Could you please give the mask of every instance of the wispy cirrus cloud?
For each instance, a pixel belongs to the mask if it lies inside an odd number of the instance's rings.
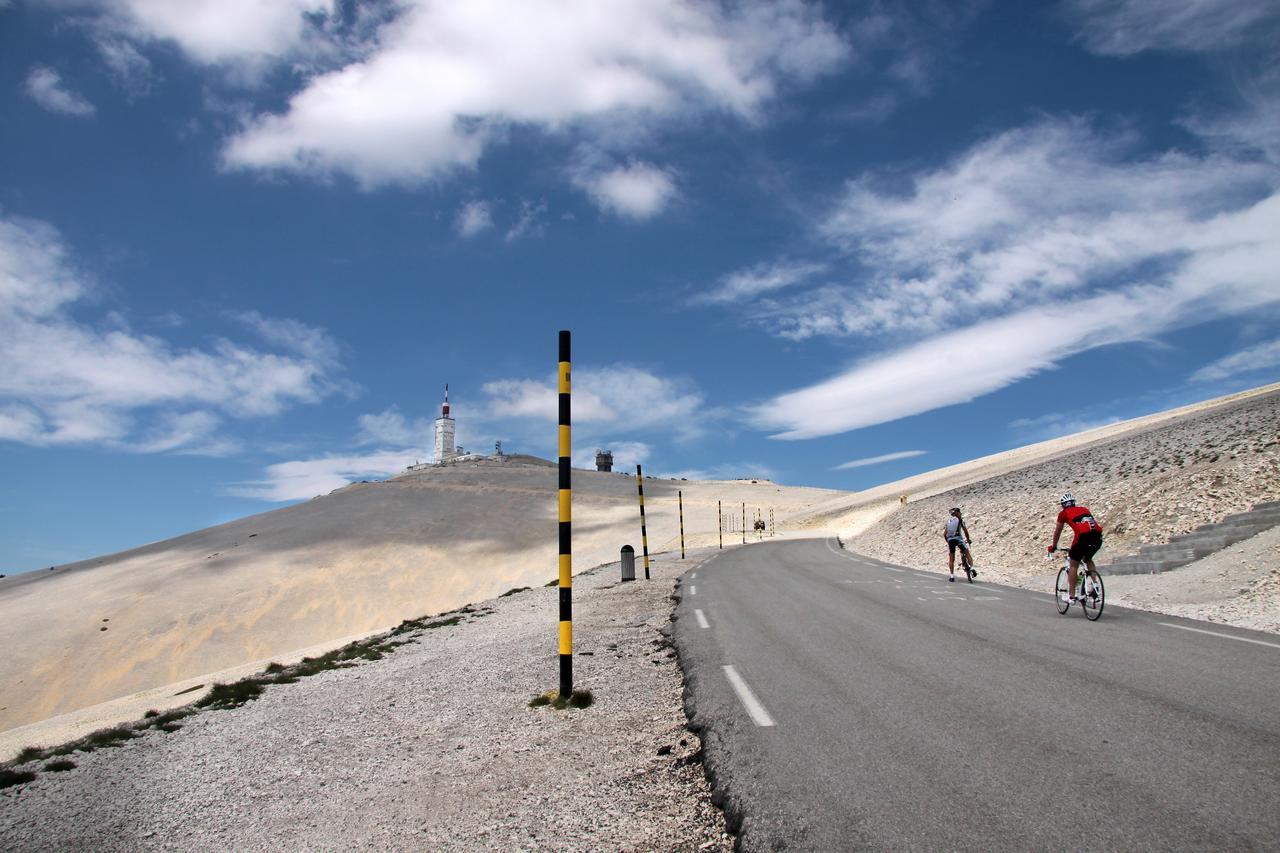
[[[1273,41],[1280,29],[1280,11],[1275,4],[1250,0],[1067,0],[1064,7],[1068,17],[1080,27],[1081,38],[1087,48],[1099,54],[1125,56],[1152,49],[1197,52],[1220,50],[1253,40]]]
[[[1136,137],[1098,132],[1079,118],[1047,120],[994,135],[940,168],[914,176],[906,193],[878,188],[875,174],[851,180],[843,198],[821,226],[821,236],[845,255],[848,284],[827,285],[781,302],[766,302],[758,309],[782,336],[801,340],[818,335],[852,336],[904,331],[932,333],[981,317],[1051,301],[1065,290],[1086,292],[1132,276],[1136,268],[1177,264],[1186,258],[1198,221],[1262,198],[1277,185],[1277,170],[1268,163],[1218,152],[1196,157],[1175,151],[1135,156]]]
[[[1189,377],[1192,382],[1212,382],[1245,375],[1280,369],[1280,338],[1256,344],[1218,359],[1197,370]]]
[[[548,207],[545,201],[541,200],[535,201],[523,200],[516,219],[507,231],[504,237],[505,242],[510,243],[526,238],[541,236],[545,230],[545,219]]]
[[[1231,123],[1215,125],[1221,133],[1200,153],[1145,151],[1136,135],[1101,132],[1080,118],[1050,119],[994,135],[944,164],[886,186],[876,174],[857,176],[821,227],[820,237],[843,261],[817,288],[794,288],[784,301],[763,293],[746,314],[792,340],[825,336],[863,339],[867,355],[833,377],[749,408],[754,423],[781,438],[796,439],[833,434],[968,401],[1035,375],[1086,349],[1153,338],[1177,328],[1280,302],[1271,269],[1280,263],[1280,244],[1270,235],[1280,227],[1280,170],[1251,138],[1233,137]],[[904,335],[918,343],[894,346]]]
[[[1091,410],[1076,412],[1053,412],[1035,417],[1015,419],[1008,424],[1009,428],[1032,440],[1046,440],[1079,433],[1120,422],[1122,418],[1112,414],[1104,414]]]
[[[925,455],[928,451],[920,450],[908,450],[857,459],[834,466],[833,470],[847,470],[870,466]]]
[[[293,320],[269,318],[253,312],[242,316],[273,347],[265,350],[221,337],[206,348],[176,347],[158,336],[136,333],[109,316],[97,324],[83,319],[83,306],[96,291],[88,276],[76,265],[56,229],[44,222],[0,216],[0,364],[0,439],[33,445],[97,444],[135,452],[185,452],[223,455],[235,449],[235,440],[219,436],[219,425],[231,420],[272,416],[298,404],[314,403],[349,386],[337,376],[336,346],[325,332]]]
[[[694,298],[695,302],[714,304],[732,304],[752,300],[758,297],[810,281],[815,276],[827,270],[829,266],[825,263],[786,261],[762,262],[723,277],[714,288]]]

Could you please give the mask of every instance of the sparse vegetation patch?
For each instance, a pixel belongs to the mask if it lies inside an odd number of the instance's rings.
[[[583,709],[591,706],[594,702],[593,694],[588,690],[574,690],[568,699],[561,696],[559,692],[553,690],[536,696],[528,702],[528,707],[541,707],[549,705],[557,710],[563,710],[568,707]]]
[[[356,666],[362,660],[377,660],[401,646],[410,643],[427,630],[457,625],[468,615],[478,618],[494,611],[465,606],[432,619],[425,617],[405,621],[385,634],[358,641],[315,657],[307,657],[292,666],[271,662],[262,672],[233,682],[215,684],[206,695],[192,703],[170,711],[148,710],[141,721],[95,731],[82,738],[53,747],[26,747],[12,762],[0,767],[0,789],[36,779],[35,771],[14,769],[19,765],[105,748],[115,747],[152,729],[172,733],[182,727],[179,721],[205,710],[227,710],[238,707],[259,697],[269,685],[295,683],[301,678],[329,670]],[[69,770],[76,766],[73,761],[62,759],[48,762],[42,769],[53,771]],[[198,684],[173,694],[177,696],[203,689],[205,684]],[[396,639],[412,632],[416,635],[403,639]]]
[[[16,785],[32,781],[36,778],[35,773],[28,771],[18,771],[6,769],[0,769],[0,789],[7,788]]]

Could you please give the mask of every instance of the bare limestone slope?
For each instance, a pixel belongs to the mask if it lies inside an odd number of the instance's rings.
[[[946,490],[894,509],[849,542],[851,548],[879,558],[921,567],[946,570],[946,550],[940,535],[950,506],[961,506],[974,542],[975,560],[989,579],[1039,587],[1056,568],[1044,559],[1061,493],[1071,491],[1097,514],[1105,528],[1105,546],[1098,559],[1101,565],[1148,542],[1159,542],[1262,502],[1280,499],[1280,389],[1273,386],[1258,393],[1186,412],[1181,416],[1026,467]],[[1130,600],[1144,607],[1155,600],[1149,597]],[[1168,582],[1177,583],[1176,569]]]
[[[427,468],[377,483],[356,484],[312,500],[106,557],[0,580],[0,685],[0,732],[166,685],[175,693],[225,670],[332,646],[420,615],[486,599],[514,587],[544,585],[557,574],[556,468],[532,457],[509,457]],[[688,545],[714,543],[717,533],[716,500],[730,506],[773,507],[780,520],[837,494],[829,490],[785,487],[764,481],[682,482],[649,479],[645,486],[651,551],[678,548],[676,489],[683,489]],[[582,570],[617,558],[621,544],[640,546],[634,477],[575,471],[575,568]],[[129,705],[81,722],[80,729],[134,716],[141,711]],[[147,695],[140,710],[191,699]]]

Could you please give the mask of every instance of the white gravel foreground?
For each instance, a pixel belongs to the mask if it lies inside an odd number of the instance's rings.
[[[722,813],[711,804],[697,736],[686,729],[682,676],[667,637],[676,578],[715,551],[707,550],[684,561],[665,556],[652,562],[653,581],[620,584],[617,563],[575,577],[575,688],[592,690],[596,704],[583,710],[527,707],[529,699],[557,686],[557,589],[539,588],[483,603],[456,626],[429,629],[385,658],[267,688],[260,698],[232,711],[201,711],[171,735],[154,730],[117,748],[69,755],[78,766],[66,772],[39,771],[35,781],[0,790],[0,848],[9,851],[57,849],[130,850],[396,849],[731,850]]]

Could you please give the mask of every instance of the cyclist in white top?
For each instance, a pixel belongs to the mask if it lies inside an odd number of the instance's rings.
[[[954,569],[956,549],[960,548],[964,553],[970,554],[965,542],[971,544],[971,538],[961,516],[961,511],[959,507],[952,507],[944,529],[944,537],[949,547],[949,582],[955,582]],[[977,574],[976,570],[971,569],[973,576]]]

